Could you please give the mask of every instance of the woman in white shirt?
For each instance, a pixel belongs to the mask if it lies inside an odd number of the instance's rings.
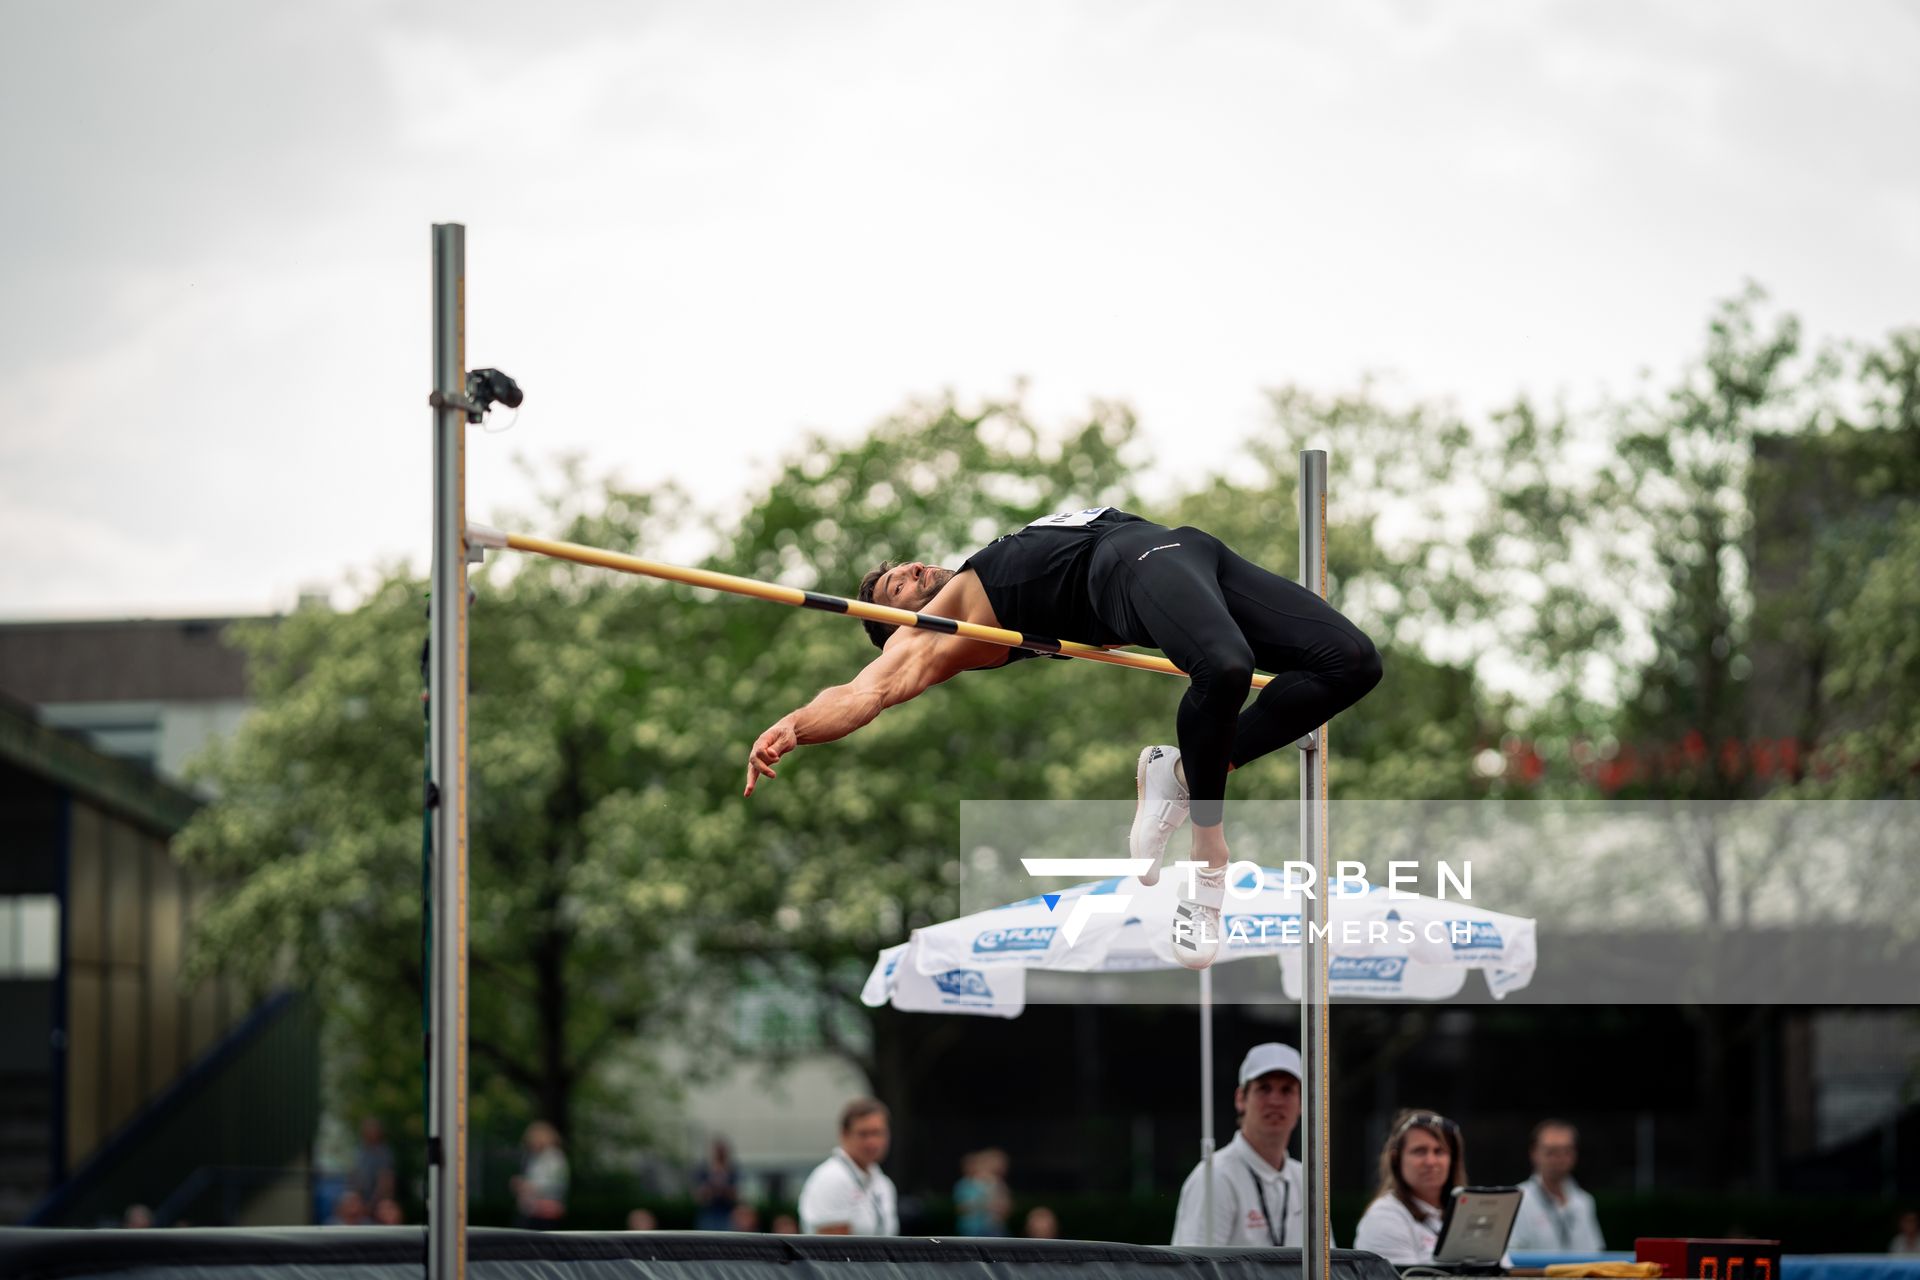
[[[1431,1262],[1444,1219],[1444,1207],[1452,1188],[1467,1185],[1463,1137],[1457,1124],[1433,1112],[1403,1111],[1398,1117],[1381,1154],[1379,1191],[1359,1221],[1353,1247],[1380,1255],[1399,1267]]]

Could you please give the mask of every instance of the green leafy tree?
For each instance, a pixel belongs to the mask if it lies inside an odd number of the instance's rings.
[[[1497,725],[1498,709],[1488,702],[1460,628],[1473,604],[1471,581],[1454,551],[1462,528],[1458,496],[1445,479],[1460,474],[1473,447],[1472,434],[1456,414],[1433,404],[1388,405],[1369,384],[1348,395],[1324,396],[1291,386],[1270,392],[1271,422],[1251,437],[1232,479],[1215,479],[1179,501],[1176,519],[1213,531],[1250,558],[1289,578],[1299,578],[1299,453],[1319,447],[1329,451],[1327,556],[1330,602],[1370,635],[1383,653],[1383,683],[1330,730],[1329,789],[1333,796],[1398,799],[1470,796],[1485,790],[1470,770],[1475,748]],[[1294,771],[1265,764],[1233,783],[1236,797],[1298,797]]]
[[[674,770],[674,742],[635,733],[636,713],[656,692],[633,659],[643,628],[665,646],[707,624],[674,610],[649,610],[648,594],[556,562],[530,560],[478,573],[470,634],[470,1042],[474,1123],[502,1137],[535,1115],[577,1134],[575,1106],[607,1099],[608,1069],[642,1032],[661,1033],[699,977],[690,948],[675,945],[670,912],[690,894],[697,843],[653,840],[623,816]],[[417,1135],[421,1110],[423,646],[428,631],[424,585],[397,570],[382,577],[360,607],[341,615],[313,609],[242,631],[258,708],[236,736],[210,753],[200,770],[221,795],[179,837],[181,856],[223,888],[196,942],[201,963],[258,969],[285,957],[322,999],[332,1028],[334,1090],[343,1109],[375,1112]],[[685,518],[672,494],[601,494],[593,516],[574,515],[561,531],[609,548],[634,545]],[[630,1133],[626,1093],[598,1112],[596,1134]],[[577,502],[578,475],[564,489]]]
[[[1920,637],[1920,509],[1920,329],[1893,333],[1884,346],[1866,351],[1859,363],[1864,393],[1857,427],[1844,423],[1834,436],[1847,486],[1843,510],[1828,514],[1820,533],[1818,558],[1806,575],[1807,590],[1790,598],[1810,600],[1793,619],[1801,624],[1794,636],[1813,655],[1809,696],[1821,713],[1818,724],[1835,726],[1831,774],[1806,788],[1812,794],[1866,798],[1913,798],[1920,793]]]
[[[1843,734],[1839,743],[1848,766],[1838,772],[1833,783],[1820,789],[1824,794],[1862,798],[1920,798],[1920,629],[1914,622],[1920,615],[1920,502],[1902,503],[1881,540],[1881,552],[1861,566],[1858,593],[1836,607],[1829,621],[1835,656],[1824,685],[1833,697],[1848,703],[1873,703],[1881,712]]]
[[[1468,671],[1421,655],[1415,616],[1449,585],[1420,558],[1445,531],[1431,528],[1412,544],[1376,535],[1405,497],[1429,496],[1412,461],[1455,447],[1445,425],[1359,401],[1318,402],[1293,393],[1283,427],[1252,442],[1258,465],[1156,508],[1132,497],[1132,419],[1110,407],[1046,445],[1014,404],[964,410],[946,401],[913,408],[844,451],[809,441],[754,504],[720,567],[844,594],[880,558],[920,558],[955,566],[966,553],[1042,511],[1112,502],[1170,524],[1199,524],[1285,576],[1295,572],[1297,447],[1325,431],[1340,458],[1332,548],[1335,599],[1389,647],[1387,683],[1337,730],[1334,778],[1345,794],[1458,795],[1471,788],[1471,749],[1487,720]],[[847,1055],[894,1105],[910,1111],[923,1067],[965,1043],[966,1023],[863,1009],[856,996],[878,950],[959,911],[959,800],[1130,799],[1138,747],[1170,738],[1184,682],[1070,662],[1038,662],[956,678],[838,743],[801,750],[744,806],[726,913],[713,919],[708,942],[748,972],[790,992],[811,1017],[815,1041]],[[731,686],[728,714],[740,749],[705,788],[740,789],[746,744],[777,716],[851,675],[875,653],[846,621],[776,609],[738,618],[751,637],[738,654],[751,673]],[[1283,755],[1235,777],[1236,798],[1297,797],[1293,763]]]
[[[1518,794],[1590,794],[1589,778],[1608,778],[1607,793],[1642,799],[1713,801],[1752,797],[1793,785],[1816,756],[1810,748],[1846,732],[1855,757],[1887,762],[1898,750],[1897,718],[1872,692],[1898,680],[1892,613],[1916,563],[1891,522],[1889,494],[1912,493],[1913,338],[1904,334],[1852,365],[1836,350],[1806,351],[1795,317],[1769,312],[1764,294],[1751,288],[1715,311],[1701,358],[1671,388],[1635,399],[1599,422],[1543,413],[1524,403],[1496,419],[1485,521],[1471,545],[1487,581],[1518,602],[1503,625],[1548,692],[1516,720],[1559,782],[1518,788]],[[1559,870],[1552,885],[1577,901],[1645,902],[1667,915],[1677,899],[1691,898],[1708,930],[1749,928],[1758,904],[1785,890],[1802,913],[1840,907],[1849,924],[1883,918],[1887,901],[1905,901],[1908,878],[1894,860],[1874,864],[1858,849],[1837,895],[1807,881],[1801,811],[1788,805],[1768,811],[1772,831],[1734,830],[1725,810],[1698,804],[1665,824],[1666,841],[1604,864]],[[1694,1009],[1702,1096],[1714,1098],[1740,1056],[1770,1061],[1777,1015],[1710,1006]],[[1721,1104],[1706,1114],[1707,1177],[1718,1182],[1744,1164],[1763,1185],[1772,1175],[1772,1152],[1756,1145],[1742,1161],[1735,1151],[1738,1120]],[[1620,755],[1588,773],[1569,769],[1597,742]],[[1785,736],[1789,745],[1756,752],[1754,742]],[[1491,619],[1500,602],[1488,597],[1478,607]]]
[[[920,1022],[909,1037],[880,1035],[856,994],[877,950],[958,909],[958,800],[1128,797],[1138,745],[1169,736],[1182,681],[1046,660],[954,680],[840,743],[799,753],[749,802],[740,797],[748,745],[771,720],[853,674],[875,653],[855,623],[539,558],[502,556],[476,572],[470,662],[472,1061],[476,1124],[502,1136],[539,1114],[580,1140],[632,1137],[634,1082],[657,1070],[658,1042],[739,1033],[758,1056],[824,1044],[845,1054],[903,1102],[919,1060],[962,1032],[951,1020]],[[206,958],[248,964],[290,954],[328,1004],[340,1106],[417,1116],[420,968],[420,649],[427,628],[422,584],[389,572],[351,613],[302,613],[248,635],[260,712],[205,768],[223,795],[182,838],[187,857],[226,888],[201,942]],[[711,567],[846,595],[881,556],[951,563],[1039,511],[1110,502],[1140,508],[1131,484],[1140,460],[1131,416],[1103,405],[1065,432],[1041,432],[1015,401],[968,408],[942,399],[909,407],[851,446],[807,440],[717,542]],[[1340,776],[1396,794],[1457,794],[1484,717],[1467,671],[1419,656],[1416,619],[1443,581],[1375,532],[1397,492],[1419,491],[1406,450],[1450,446],[1424,419],[1348,402],[1320,405],[1294,397],[1284,429],[1255,444],[1264,466],[1252,483],[1211,485],[1151,517],[1204,524],[1284,573],[1295,536],[1291,454],[1299,435],[1333,424],[1348,458],[1373,457],[1384,476],[1341,482],[1333,543],[1337,596],[1389,645],[1392,689],[1342,732]],[[574,465],[556,476],[536,513],[510,523],[592,545],[652,553],[699,522],[672,492],[634,492],[591,481]],[[787,1012],[788,1033],[774,1038],[727,1015],[746,988]],[[1294,795],[1291,769],[1272,768],[1235,793]]]
[[[816,1039],[842,1052],[896,1099],[909,1090],[910,1065],[884,1056],[901,1042],[876,1037],[856,995],[877,950],[959,909],[958,799],[1046,799],[1090,755],[1129,784],[1137,741],[1103,732],[1119,711],[1156,678],[1043,660],[992,673],[969,673],[888,714],[841,742],[803,750],[782,763],[780,778],[741,802],[747,747],[765,726],[828,686],[850,680],[876,653],[858,625],[810,613],[766,609],[739,618],[741,667],[751,675],[727,686],[720,698],[733,747],[699,785],[726,804],[738,831],[724,912],[714,913],[704,931],[708,945],[803,996]],[[1129,501],[1134,422],[1123,410],[1098,406],[1086,422],[1052,438],[1036,429],[1016,401],[966,409],[946,399],[910,407],[846,450],[810,440],[784,467],[741,524],[719,567],[850,596],[863,574],[883,558],[958,564],[965,554],[1043,511]]]

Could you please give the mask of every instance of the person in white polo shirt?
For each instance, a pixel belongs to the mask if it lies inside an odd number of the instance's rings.
[[[800,1230],[808,1234],[897,1235],[899,1230],[896,1189],[880,1167],[890,1142],[888,1107],[875,1099],[862,1097],[849,1102],[840,1113],[840,1141],[825,1161],[813,1170],[804,1183],[799,1200]]]
[[[1551,1118],[1534,1126],[1529,1152],[1534,1174],[1520,1185],[1525,1195],[1509,1242],[1512,1249],[1566,1252],[1599,1253],[1606,1249],[1593,1198],[1571,1176],[1577,1160],[1578,1132],[1572,1124]]]
[[[1171,1244],[1178,1246],[1232,1245],[1299,1246],[1303,1243],[1303,1166],[1289,1158],[1287,1149],[1300,1116],[1300,1056],[1292,1046],[1270,1041],[1250,1048],[1240,1066],[1234,1100],[1239,1117],[1238,1131],[1226,1147],[1215,1154],[1212,1164],[1211,1222],[1208,1218],[1206,1161],[1196,1166],[1182,1186]]]
[[[1432,1111],[1402,1110],[1396,1117],[1380,1157],[1380,1189],[1356,1225],[1354,1249],[1378,1254],[1399,1268],[1413,1267],[1432,1262],[1453,1190],[1470,1185],[1466,1167],[1464,1134],[1457,1123]],[[1513,1264],[1510,1253],[1502,1253],[1501,1266],[1510,1270]]]

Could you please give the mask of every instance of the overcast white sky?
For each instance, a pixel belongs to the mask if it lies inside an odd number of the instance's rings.
[[[1756,278],[1819,336],[1873,338],[1920,317],[1920,4],[1854,3],[795,3],[721,4],[73,3],[0,0],[0,602],[0,618],[283,610],[302,589],[400,558],[425,568],[430,536],[430,223],[468,225],[469,362],[508,368],[529,392],[512,432],[470,437],[470,512],[480,520],[529,500],[511,459],[575,452],[634,481],[673,476],[716,507],[749,490],[809,428],[852,437],[915,394],[998,395],[1025,377],[1039,417],[1064,424],[1099,396],[1136,406],[1159,465],[1176,478],[1223,466],[1261,415],[1261,389],[1290,381],[1330,392],[1385,370],[1400,391],[1481,408],[1523,391],[1581,401],[1694,353],[1711,303]]]

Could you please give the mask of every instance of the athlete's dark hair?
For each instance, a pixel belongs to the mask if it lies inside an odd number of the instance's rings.
[[[880,565],[866,574],[860,584],[856,598],[863,602],[873,604],[878,581],[889,570],[895,566],[894,562],[884,560]],[[863,625],[869,638],[876,648],[883,648],[888,638],[897,629],[896,625],[863,619]]]

